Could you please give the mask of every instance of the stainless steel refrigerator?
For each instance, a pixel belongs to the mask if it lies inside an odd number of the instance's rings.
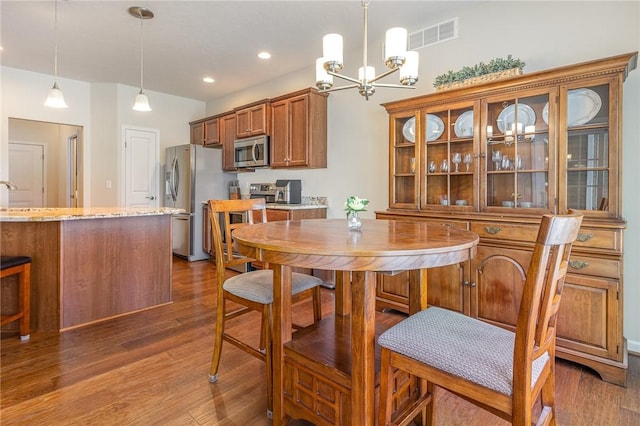
[[[190,261],[200,260],[209,258],[209,254],[203,251],[203,220],[208,219],[203,217],[203,203],[210,199],[227,199],[229,183],[238,176],[234,173],[223,173],[222,168],[221,149],[205,148],[201,146],[189,144],[166,148],[164,182],[165,191],[164,206],[184,209],[185,213],[173,215],[172,219],[173,241],[173,253]]]

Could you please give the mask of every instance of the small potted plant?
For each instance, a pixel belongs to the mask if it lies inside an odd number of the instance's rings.
[[[437,76],[434,81],[434,87],[439,91],[496,80],[503,78],[522,74],[522,70],[526,63],[518,58],[513,58],[511,54],[505,58],[495,58],[487,63],[481,62],[473,66],[466,66],[455,72],[450,70],[443,74]]]
[[[369,200],[357,197],[358,196],[351,196],[346,199],[345,205],[345,210],[347,213],[347,224],[349,229],[358,230],[362,227],[362,222],[359,216],[359,212],[366,211],[366,207],[369,203]]]

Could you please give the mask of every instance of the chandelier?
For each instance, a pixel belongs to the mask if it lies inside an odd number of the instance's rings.
[[[367,100],[374,94],[376,87],[403,88],[413,89],[415,84],[418,80],[418,67],[419,57],[416,51],[407,51],[407,29],[397,27],[387,30],[385,40],[385,65],[389,68],[380,74],[375,76],[375,68],[367,65],[367,34],[368,18],[367,11],[370,0],[362,0],[364,15],[363,44],[363,65],[359,69],[357,79],[338,73],[343,67],[343,40],[340,34],[326,34],[323,39],[323,57],[316,59],[316,86],[323,92],[357,88],[360,94]],[[401,84],[380,83],[377,81],[399,70],[399,80]],[[333,87],[333,77],[337,77],[353,83],[342,86]]]

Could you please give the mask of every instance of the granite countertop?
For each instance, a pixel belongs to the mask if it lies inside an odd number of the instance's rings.
[[[109,218],[174,214],[184,212],[184,209],[168,208],[130,208],[108,207],[82,208],[38,208],[34,207],[24,208],[3,208],[0,208],[0,222],[17,221],[56,221],[86,219]]]
[[[315,209],[324,209],[328,208],[328,205],[312,204],[288,204],[270,203],[266,204],[267,209],[286,210],[292,210]]]

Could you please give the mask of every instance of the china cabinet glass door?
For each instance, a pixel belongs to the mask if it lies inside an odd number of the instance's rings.
[[[612,152],[611,147],[617,144],[611,139],[617,137],[617,115],[611,112],[609,100],[611,90],[617,90],[617,79],[595,80],[590,85],[583,82],[578,86],[561,86],[560,91],[561,150],[559,167],[561,175],[565,177],[564,182],[561,186],[561,210],[565,211],[569,209],[579,210],[586,214],[597,215],[616,215],[615,209],[618,204],[617,193],[618,183],[616,179],[619,160],[619,152]]]
[[[390,154],[390,173],[391,177],[390,194],[390,206],[397,208],[418,208],[418,185],[419,165],[417,161],[419,144],[415,142],[420,140],[421,128],[417,114],[411,115],[391,115],[390,120],[390,135],[393,141]]]
[[[450,105],[445,109],[429,109],[422,112],[421,117],[426,136],[421,147],[421,162],[424,166],[421,176],[421,209],[428,210],[440,209],[452,207],[461,210],[472,210],[477,203],[476,191],[477,185],[478,158],[475,140],[478,133],[475,116],[478,118],[479,102]]]
[[[482,193],[484,197],[482,209],[488,211],[508,211],[508,209],[527,209],[527,211],[555,212],[556,187],[554,170],[549,166],[555,162],[555,137],[554,130],[556,111],[556,90],[546,90],[542,92],[529,91],[523,92],[517,96],[505,98],[491,98],[483,101],[483,119],[481,123],[483,158],[483,164],[485,172]]]

